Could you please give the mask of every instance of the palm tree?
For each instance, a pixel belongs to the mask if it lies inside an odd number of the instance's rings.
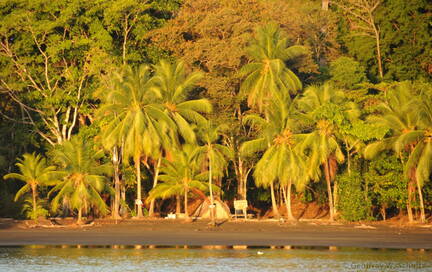
[[[430,175],[432,171],[432,96],[423,95],[421,98],[420,116],[418,128],[419,136],[417,142],[420,146],[416,146],[412,153],[415,154],[412,158],[412,161],[408,161],[408,169],[410,166],[410,162],[412,165],[416,165],[416,180],[421,186],[425,181],[430,180]]]
[[[358,117],[359,113],[354,103],[347,102],[343,92],[334,88],[333,86],[327,83],[321,86],[310,86],[305,90],[304,95],[298,100],[298,106],[303,114],[302,116],[309,122],[311,132],[304,135],[304,139],[301,145],[301,148],[309,158],[307,167],[309,176],[313,179],[318,179],[320,175],[320,165],[323,169],[327,188],[329,206],[330,220],[334,220],[336,210],[334,200],[334,195],[337,191],[337,187],[335,177],[337,169],[337,164],[344,161],[344,156],[339,145],[338,125],[345,119],[354,119]],[[333,180],[335,183],[333,193],[331,183]]]
[[[142,66],[135,70],[130,67],[125,67],[121,73],[115,75],[113,87],[109,91],[105,100],[105,104],[101,107],[100,111],[102,115],[111,115],[111,120],[104,129],[103,137],[106,148],[110,149],[116,145],[123,145],[123,152],[124,162],[127,162],[129,158],[133,158],[134,164],[136,169],[137,185],[137,194],[136,201],[138,218],[143,217],[142,208],[141,177],[141,160],[143,155],[153,149],[153,145],[160,146],[160,139],[162,134],[167,133],[169,127],[171,130],[176,126],[165,112],[163,106],[156,100],[162,96],[152,85],[149,66]]]
[[[190,92],[193,88],[198,80],[202,78],[202,74],[197,72],[186,75],[184,64],[183,62],[171,63],[161,60],[159,64],[154,66],[155,74],[152,80],[154,84],[153,88],[160,94],[160,102],[163,104],[166,111],[176,124],[179,132],[186,142],[191,143],[195,143],[196,137],[191,124],[203,125],[208,121],[201,113],[210,113],[212,110],[212,104],[206,99],[200,99],[190,100],[189,97]]]
[[[344,156],[340,148],[336,134],[335,127],[329,120],[320,120],[316,125],[315,130],[306,135],[302,144],[303,148],[302,149],[306,151],[309,160],[307,169],[309,169],[309,175],[315,179],[318,179],[320,174],[318,170],[321,164],[323,168],[327,187],[329,205],[330,219],[333,222],[336,211],[335,212],[334,197],[332,191],[331,182],[335,179],[337,168],[337,163],[340,163],[344,161]],[[337,190],[335,186],[334,193]]]
[[[32,205],[33,209],[31,218],[36,220],[38,215],[37,212],[37,197],[38,193],[37,188],[39,186],[45,186],[54,184],[56,179],[59,174],[56,170],[55,166],[48,166],[45,159],[39,154],[36,155],[35,153],[29,154],[28,153],[23,155],[23,159],[18,159],[19,163],[16,163],[21,173],[11,173],[4,176],[5,179],[17,179],[25,182],[26,184],[16,193],[14,201],[16,201],[23,195],[29,191],[31,191],[32,195]]]
[[[214,126],[211,122],[207,122],[206,126],[199,127],[199,137],[202,144],[200,148],[200,154],[205,158],[208,169],[208,185],[210,196],[210,204],[211,224],[215,226],[215,206],[214,202],[213,185],[213,177],[221,178],[229,160],[232,159],[233,154],[230,149],[226,146],[218,143],[221,136],[221,132],[225,127],[224,125]]]
[[[395,146],[398,153],[402,151],[407,146],[411,146],[411,150],[406,163],[404,171],[407,177],[415,181],[419,198],[420,210],[420,221],[425,224],[426,220],[425,211],[422,189],[424,182],[429,180],[432,170],[432,97],[427,97],[425,96],[418,101],[420,106],[419,114],[420,116],[416,130],[407,132],[403,136],[399,138]]]
[[[392,89],[387,93],[386,100],[380,104],[380,115],[371,118],[372,121],[390,129],[391,135],[381,140],[368,145],[365,150],[365,157],[370,158],[374,157],[382,151],[388,149],[392,149],[402,158],[404,153],[408,154],[407,160],[402,160],[404,164],[404,173],[408,180],[408,196],[407,209],[409,221],[413,223],[412,204],[414,188],[416,185],[419,198],[421,215],[420,218],[421,222],[426,222],[422,189],[425,180],[429,180],[429,176],[432,170],[432,109],[431,97],[424,95],[415,93],[415,86],[407,82],[399,84],[396,88]]]
[[[302,136],[296,133],[296,123],[293,118],[294,103],[287,97],[278,100],[277,97],[282,98],[279,96],[275,96],[267,120],[255,114],[248,115],[245,119],[254,127],[258,128],[260,135],[258,138],[244,143],[241,148],[241,153],[246,156],[257,152],[265,152],[256,165],[254,172],[255,182],[257,186],[270,187],[271,191],[273,214],[278,217],[279,214],[274,195],[274,185],[277,180],[280,183],[285,201],[288,220],[295,220],[291,210],[291,188],[294,183],[298,191],[303,190],[309,178],[305,173],[306,171],[305,159],[302,153],[297,149],[302,140]]]
[[[103,175],[111,173],[111,165],[98,163],[103,155],[103,150],[96,150],[87,142],[80,137],[76,136],[69,141],[65,142],[54,151],[54,159],[64,170],[64,176],[63,180],[58,182],[50,191],[48,195],[56,192],[56,196],[52,199],[52,208],[55,212],[61,203],[68,203],[72,209],[78,210],[77,224],[82,224],[82,214],[87,211],[90,207],[96,207],[101,214],[108,214],[108,208],[105,202],[99,194],[105,190],[111,191],[106,182],[107,178]]]
[[[269,24],[257,29],[256,39],[253,42],[247,49],[247,55],[254,61],[247,64],[240,69],[240,76],[246,76],[241,85],[240,93],[244,95],[248,94],[248,105],[251,107],[257,107],[260,112],[264,111],[264,106],[269,103],[273,95],[278,92],[287,93],[294,93],[303,87],[299,79],[291,70],[286,67],[286,61],[300,56],[306,53],[306,49],[301,46],[295,46],[287,47],[288,40],[283,34],[278,26],[274,24]]]
[[[205,182],[206,178],[206,173],[201,173],[201,163],[199,156],[200,147],[189,144],[185,144],[178,150],[174,150],[172,153],[172,161],[163,158],[163,163],[161,169],[162,174],[158,177],[163,182],[154,187],[150,192],[147,201],[150,201],[157,198],[165,199],[182,194],[184,195],[184,209],[186,218],[189,218],[188,203],[188,196],[191,189],[197,189],[201,191],[207,191],[207,186]]]
[[[153,188],[157,185],[158,179],[159,168],[161,161],[161,153],[164,149],[166,153],[175,146],[179,145],[179,135],[188,143],[196,143],[196,137],[194,129],[194,125],[202,126],[207,122],[206,118],[201,114],[211,112],[212,108],[210,102],[206,99],[189,100],[189,94],[198,80],[202,78],[202,74],[197,72],[186,75],[185,68],[183,62],[170,63],[162,59],[158,65],[154,65],[155,74],[152,79],[153,87],[156,92],[160,94],[159,102],[163,105],[167,114],[176,124],[178,133],[171,131],[170,135],[165,135],[164,139],[160,148],[159,152],[155,152],[160,155],[155,159],[154,170]],[[154,200],[150,201],[149,216],[152,216],[154,211]]]

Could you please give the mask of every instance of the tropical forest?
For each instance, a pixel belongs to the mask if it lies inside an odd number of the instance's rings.
[[[79,224],[90,218],[144,218],[165,217],[172,214],[188,219],[195,216],[198,203],[204,203],[214,221],[217,205],[223,205],[234,215],[236,201],[247,200],[246,210],[250,217],[292,221],[302,218],[321,218],[345,222],[402,220],[407,223],[428,223],[432,215],[432,2],[428,0],[46,0],[0,0],[0,217],[35,220],[52,217],[72,217]]]

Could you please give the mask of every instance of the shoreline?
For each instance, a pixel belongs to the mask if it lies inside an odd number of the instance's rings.
[[[404,225],[390,224],[386,225],[370,223],[365,224],[352,224],[332,223],[318,220],[289,223],[280,223],[276,221],[264,220],[232,221],[222,222],[218,227],[208,227],[209,220],[199,220],[188,223],[182,220],[153,219],[129,220],[119,220],[117,224],[112,220],[95,220],[92,226],[80,226],[72,225],[57,227],[29,227],[25,225],[26,221],[0,220],[0,246],[47,245],[72,245],[95,246],[126,245],[185,246],[228,246],[239,245],[243,246],[280,247],[343,247],[366,248],[415,249],[432,249],[432,225]]]

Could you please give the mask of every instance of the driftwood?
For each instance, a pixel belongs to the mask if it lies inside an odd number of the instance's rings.
[[[92,222],[88,224],[79,224],[61,225],[56,224],[58,225],[52,223],[48,225],[44,224],[30,224],[27,222],[25,222],[26,228],[81,228],[94,226],[95,224],[96,223]]]
[[[362,224],[358,226],[353,227],[355,228],[360,229],[376,229],[376,227],[371,226],[363,224]]]

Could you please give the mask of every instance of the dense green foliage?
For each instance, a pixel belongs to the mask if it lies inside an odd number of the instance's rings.
[[[330,64],[330,72],[331,80],[342,87],[350,89],[355,88],[358,83],[363,83],[367,80],[364,69],[359,63],[353,59],[349,57],[344,56],[337,59]]]
[[[84,215],[120,217],[130,212],[140,218],[147,207],[150,215],[180,212],[182,198],[186,217],[190,212],[190,199],[213,202],[216,197],[228,203],[235,199],[248,199],[250,209],[262,215],[271,207],[271,216],[284,216],[293,221],[292,202],[313,202],[328,211],[329,218],[353,221],[368,219],[386,219],[406,212],[410,221],[427,221],[432,205],[432,15],[432,4],[427,0],[331,0],[329,10],[321,10],[320,0],[239,0],[63,0],[47,2],[40,0],[0,0],[0,175],[0,216],[23,216],[35,219],[41,216],[76,214],[80,223]],[[31,199],[20,198],[31,191]]]
[[[339,181],[339,187],[338,187],[340,198],[338,205],[338,208],[341,212],[341,217],[346,220],[351,221],[356,221],[368,219],[371,207],[371,203],[362,185],[362,177],[359,172],[354,172],[354,171],[350,174],[346,173],[338,177]]]

